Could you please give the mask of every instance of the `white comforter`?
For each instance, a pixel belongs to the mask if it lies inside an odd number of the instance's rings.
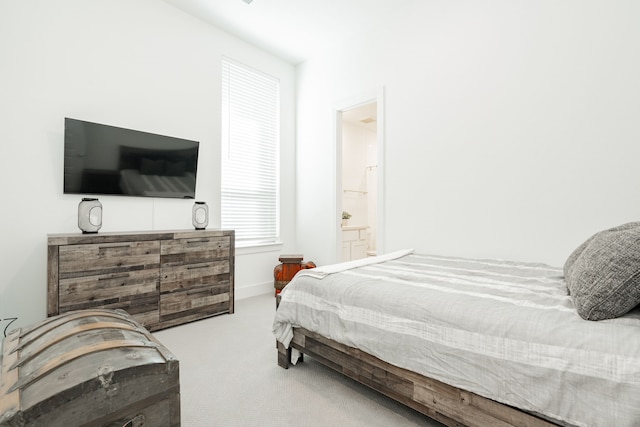
[[[357,262],[300,271],[282,292],[282,299],[274,320],[273,330],[278,340],[288,346],[292,337],[292,327],[303,327],[344,344],[358,348],[390,363],[495,400],[577,426],[640,426],[640,310],[636,309],[622,318],[596,322],[585,321],[578,316],[566,289],[561,269],[539,264],[529,264],[495,260],[478,260],[411,254],[407,251]]]

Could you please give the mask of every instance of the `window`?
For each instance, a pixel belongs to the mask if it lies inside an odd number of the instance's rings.
[[[280,108],[279,80],[227,58],[223,58],[222,67],[222,130],[221,223],[223,228],[235,230],[237,246],[246,246],[273,243],[277,242],[279,235],[279,112]]]

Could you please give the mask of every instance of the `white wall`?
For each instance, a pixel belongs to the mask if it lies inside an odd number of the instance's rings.
[[[419,252],[478,257],[495,257],[562,265],[572,249],[597,230],[637,219],[640,215],[640,198],[636,195],[640,174],[636,161],[640,156],[640,55],[640,2],[633,0],[544,0],[532,2],[505,0],[455,0],[451,1],[418,1],[389,19],[389,26],[352,40],[345,40],[343,45],[298,67],[298,239],[300,250],[319,264],[335,262],[334,108],[360,95],[384,87],[384,186],[384,251],[413,246]]]
[[[342,186],[343,190],[342,199],[342,210],[349,212],[352,216],[349,220],[350,225],[368,225],[367,198],[367,190],[368,192],[366,170],[367,164],[367,142],[366,137],[369,132],[364,128],[348,122],[344,122],[342,126],[342,154],[343,158],[342,173]]]
[[[3,241],[0,258],[0,318],[19,317],[16,326],[41,320],[46,314],[46,242],[48,233],[77,233],[77,206],[81,196],[62,195],[64,116],[201,141],[196,199],[207,201],[210,207],[210,228],[220,227],[220,108],[221,56],[226,55],[281,79],[282,101],[282,239],[285,244],[256,253],[236,252],[236,295],[240,298],[273,289],[273,270],[280,252],[294,252],[295,196],[294,190],[295,90],[295,70],[293,66],[187,15],[164,2],[148,0],[1,0],[0,5],[0,141],[1,148],[0,185],[3,201],[0,228]],[[191,201],[162,199],[99,196],[104,208],[102,231],[153,230],[191,228]]]

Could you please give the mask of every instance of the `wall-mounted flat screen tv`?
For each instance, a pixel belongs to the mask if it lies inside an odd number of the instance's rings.
[[[69,118],[65,118],[64,149],[64,194],[117,195],[193,199],[195,198],[196,177],[199,143],[195,141],[106,125]]]

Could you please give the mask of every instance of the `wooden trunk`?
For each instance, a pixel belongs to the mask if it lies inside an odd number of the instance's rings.
[[[48,319],[31,327],[15,329],[3,341],[0,377],[0,427],[113,426],[123,427],[180,426],[179,362],[172,353],[123,310],[92,309],[66,313]]]

